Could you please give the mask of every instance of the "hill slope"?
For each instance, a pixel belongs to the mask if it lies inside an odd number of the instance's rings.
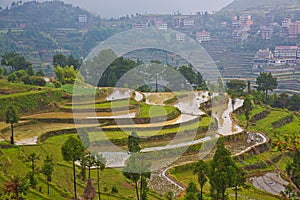
[[[232,3],[222,9],[221,11],[229,12],[232,11],[238,11],[260,10],[268,8],[269,9],[287,8],[291,8],[300,7],[300,1],[298,0],[234,0]]]

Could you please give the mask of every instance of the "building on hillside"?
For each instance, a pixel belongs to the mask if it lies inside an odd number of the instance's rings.
[[[197,32],[196,35],[196,39],[199,43],[203,42],[207,42],[211,40],[210,33],[204,30],[200,32]]]
[[[298,23],[294,22],[290,23],[288,28],[289,38],[297,38],[298,30]]]
[[[265,40],[269,40],[271,38],[273,34],[273,28],[271,27],[262,27],[260,30],[260,37]]]
[[[268,48],[266,49],[260,49],[260,50],[256,52],[255,57],[253,61],[253,68],[256,69],[260,67],[263,67],[268,66],[273,59],[274,58],[273,55],[272,51]]]
[[[195,24],[195,20],[191,18],[187,18],[183,20],[183,24],[185,27],[188,26],[194,26]]]
[[[240,26],[240,24],[238,16],[234,16],[233,18],[232,16],[232,21],[231,26],[234,28],[239,28]]]
[[[234,30],[232,34],[232,39],[236,41],[243,41],[247,40],[247,39],[249,35],[246,31],[242,30]]]
[[[260,50],[256,52],[255,57],[253,60],[253,69],[256,69],[260,67],[277,66],[291,65],[295,65],[296,63],[300,63],[300,47],[296,46],[276,46],[273,54],[269,49]]]
[[[274,57],[280,59],[295,59],[296,61],[297,57],[297,53],[299,49],[299,47],[297,46],[276,46],[274,52]]]
[[[138,22],[133,25],[133,26],[138,29],[142,29],[148,27],[148,23],[144,22]]]
[[[87,15],[79,15],[78,18],[78,22],[80,23],[84,23],[82,24],[87,23],[88,19],[87,20]]]
[[[167,31],[168,29],[168,25],[165,23],[159,23],[156,25],[157,29],[158,30],[163,31]]]

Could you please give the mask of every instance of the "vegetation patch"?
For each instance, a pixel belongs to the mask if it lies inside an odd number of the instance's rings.
[[[57,107],[59,103],[63,102],[62,98],[64,94],[64,92],[60,90],[42,90],[40,91],[33,91],[21,93],[6,95],[4,96],[0,96],[0,116],[3,117],[7,106],[12,104],[16,106],[18,110],[19,114],[31,114],[35,112],[39,112],[42,110],[52,109]]]

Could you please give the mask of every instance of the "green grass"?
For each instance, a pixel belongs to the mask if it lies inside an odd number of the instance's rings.
[[[45,133],[49,131],[56,131],[60,130],[71,129],[76,128],[75,124],[71,123],[33,123],[31,124],[30,124],[18,126],[14,128],[15,140],[19,140],[31,138],[36,136],[40,136]],[[11,134],[11,130],[9,129],[10,130],[2,131],[2,136],[8,140]],[[82,124],[76,126],[85,127],[91,127],[96,125],[90,124]]]
[[[147,118],[163,116],[167,116],[171,114],[172,113],[177,111],[177,108],[170,106],[159,106],[149,105],[141,102],[139,110],[139,114],[138,117],[141,118]]]
[[[91,94],[89,95],[95,94],[96,90],[95,88],[91,88],[91,86],[85,85],[87,86],[76,85],[76,95],[86,95]],[[74,86],[73,84],[66,84],[61,86],[61,89],[68,93],[73,94]]]
[[[115,108],[128,106],[132,105],[136,105],[137,102],[133,100],[119,100],[117,101],[111,101],[100,103],[95,104],[91,103],[92,104],[77,105],[73,106],[74,107],[73,108],[78,109],[85,109],[94,108],[95,105],[95,108]],[[72,108],[72,106],[71,105],[68,105],[64,107],[70,109]]]
[[[37,170],[39,170],[43,163],[44,158],[49,154],[53,156],[55,165],[50,188],[50,195],[46,195],[46,185],[45,178],[42,174],[36,175],[38,182],[37,189],[32,189],[28,192],[27,199],[71,199],[73,191],[72,170],[71,163],[63,161],[61,151],[61,147],[69,135],[59,135],[47,139],[43,144],[34,146],[25,146],[6,149],[2,149],[1,164],[7,163],[7,167],[5,168],[9,174],[4,176],[3,171],[3,167],[0,172],[0,185],[7,181],[11,175],[19,175],[24,176],[31,169],[29,163],[24,163],[25,156],[33,152],[37,153],[39,155],[40,159],[36,162]],[[108,168],[101,172],[101,185],[102,199],[111,200],[131,199],[135,198],[135,191],[134,187],[123,175],[122,171],[117,169],[110,169]],[[83,191],[85,183],[78,179],[77,178],[78,196],[82,196]],[[110,191],[113,186],[117,187],[119,191],[117,194],[111,194]],[[92,169],[91,174],[92,179],[96,181],[96,171]],[[151,192],[149,196],[149,200],[159,199]],[[37,190],[41,186],[42,188],[42,194]],[[108,191],[104,193],[104,187],[107,187]],[[79,173],[78,167],[75,173]],[[94,186],[96,186],[96,182],[93,182]]]
[[[274,128],[272,127],[272,123],[277,121],[291,114],[290,113],[290,112],[285,110],[279,109],[272,109],[270,113],[266,117],[262,119],[257,121],[254,126],[250,126],[249,129],[249,130],[262,132],[266,134],[270,137],[272,137],[274,132]]]
[[[282,134],[282,135],[286,133],[289,134],[300,134],[299,129],[300,131],[300,117],[299,117],[295,115],[294,114],[294,118],[292,122],[285,125],[277,129],[276,131]]]
[[[28,92],[34,90],[38,90],[39,87],[37,86],[30,85],[26,85],[22,83],[13,83],[7,82],[7,80],[0,79],[0,91],[9,93],[10,94],[20,93],[24,92]],[[7,96],[5,95],[0,95],[1,96]]]
[[[146,130],[136,131],[139,136],[143,137],[147,137],[151,136],[160,135],[171,133],[175,133],[184,131],[195,130],[199,127],[205,127],[209,126],[211,119],[212,118],[207,117],[203,117],[199,122],[195,122],[190,124],[179,126],[181,127],[176,127],[167,129],[157,130]],[[106,138],[104,139],[120,139],[127,138],[131,131],[126,132],[124,131],[104,131]],[[95,132],[91,132],[90,134],[89,132],[91,141],[98,140],[99,140],[99,133]],[[103,139],[105,138],[100,137]]]
[[[268,108],[265,106],[255,105],[253,110],[252,110],[250,114],[250,118],[259,113],[265,112],[264,111]],[[241,125],[246,126],[246,118],[244,114],[240,114],[242,115],[238,115],[237,118]]]

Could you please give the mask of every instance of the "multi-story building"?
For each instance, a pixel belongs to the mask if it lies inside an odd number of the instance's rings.
[[[87,23],[87,15],[79,15],[78,18],[78,22],[81,23]]]
[[[195,20],[191,18],[188,18],[183,20],[183,25],[186,26],[194,26],[195,24]]]
[[[158,30],[165,31],[169,30],[168,29],[168,25],[165,23],[158,23],[160,24],[156,24],[158,25],[156,26]]]
[[[288,29],[290,39],[291,38],[297,38],[298,30],[298,23],[294,22],[292,23],[290,23]]]
[[[274,52],[274,57],[280,59],[294,59],[296,60],[297,58],[298,46],[276,46]]]
[[[148,23],[142,22],[138,22],[133,25],[133,26],[138,29],[142,29],[148,27]]]
[[[203,42],[207,42],[211,40],[210,33],[204,30],[200,32],[197,32],[196,35],[196,39],[199,43]]]
[[[249,34],[245,31],[241,30],[234,30],[232,34],[232,36],[233,40],[240,41],[244,41],[248,38]]]
[[[296,46],[277,46],[276,48],[275,46],[274,55],[269,49],[261,50],[257,51],[254,59],[253,60],[253,68],[256,69],[259,67],[277,66],[288,65],[295,65],[296,63],[300,63],[300,47]]]
[[[274,57],[273,58],[273,54],[269,48],[265,49],[260,49],[260,50],[256,52],[255,57],[253,61],[253,68],[256,69],[260,67],[264,67],[269,65],[272,61]]]
[[[262,27],[260,30],[260,35],[262,39],[267,40],[268,40],[272,37],[273,33],[273,28],[271,27]]]

